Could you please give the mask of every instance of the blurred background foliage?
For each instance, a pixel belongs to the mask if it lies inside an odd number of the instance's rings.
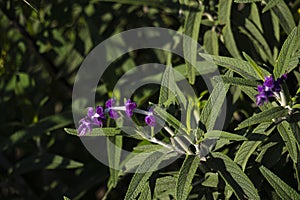
[[[51,1],[41,0],[6,0],[0,2],[0,114],[0,171],[0,199],[62,199],[63,194],[72,199],[101,199],[106,192],[109,175],[109,169],[101,164],[86,151],[79,138],[65,134],[62,127],[74,127],[72,118],[71,107],[72,88],[77,70],[85,57],[96,45],[113,35],[129,29],[141,27],[162,27],[177,30],[186,30],[186,26],[195,26],[197,22],[187,22],[185,13],[199,12],[198,8],[190,11],[196,1],[178,0],[91,0],[75,0],[71,1],[55,0]],[[244,4],[227,1],[201,0],[203,7],[198,41],[210,54],[241,58],[241,52],[245,52],[267,69],[274,64],[280,48],[287,35],[299,20],[300,0],[276,1],[282,7],[262,13],[266,2]],[[166,54],[158,50],[145,51],[141,50],[124,55],[111,66],[103,77],[97,91],[97,102],[103,104],[109,95],[112,88],[120,76],[133,67],[144,63],[153,62],[166,63]],[[242,95],[239,89],[233,88],[230,93],[231,100],[227,128],[232,129],[240,121],[254,112],[248,99]],[[110,199],[121,199],[126,192],[129,179],[125,176],[114,191],[110,193]],[[157,101],[158,93],[151,94],[151,90],[145,88],[140,95],[135,96],[135,100],[142,104],[149,100],[153,102]],[[207,97],[203,91],[207,89],[202,84],[200,77],[193,86],[198,96],[204,95],[199,105],[204,104]],[[182,60],[178,58],[173,61],[174,66],[182,64]],[[288,13],[284,18],[280,18],[281,9]],[[227,148],[229,152],[238,147],[234,145]],[[285,162],[277,157],[272,162]],[[274,151],[281,153],[280,149],[274,147]],[[299,73],[295,71],[295,77],[299,79]],[[290,84],[298,84],[297,79]]]

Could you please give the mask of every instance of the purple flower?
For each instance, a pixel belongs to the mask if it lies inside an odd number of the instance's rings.
[[[126,110],[125,112],[126,112],[127,117],[131,117],[133,115],[133,111],[137,106],[138,105],[134,102],[132,102],[129,98],[126,102],[125,106]]]
[[[150,126],[154,127],[156,124],[156,120],[153,114],[153,110],[154,110],[152,106],[149,110],[149,114],[145,117],[145,121],[148,126]]]
[[[272,75],[271,75],[267,77],[265,77],[265,80],[263,84],[265,92],[266,91],[271,91],[273,89],[274,85],[274,80]]]
[[[263,85],[258,85],[257,88],[258,92],[260,93],[264,91],[264,89]]]
[[[86,116],[87,117],[85,117],[79,121],[80,126],[79,124],[78,130],[79,136],[82,136],[89,132],[91,132],[92,128],[92,125],[90,121],[90,118]]]
[[[109,111],[109,115],[112,119],[116,119],[119,118],[119,113],[118,115],[117,111],[113,110],[113,106],[115,105],[116,101],[114,98],[110,98],[112,99],[107,100],[105,104],[106,106],[109,110],[108,113]]]
[[[87,114],[86,116],[79,121],[79,125],[78,130],[79,136],[82,136],[86,134],[87,133],[92,131],[92,126],[95,125],[102,127],[102,120],[105,119],[104,111],[102,107],[101,106],[97,106],[96,108],[96,112],[94,112],[94,110],[92,107],[88,107]]]
[[[261,92],[263,93],[260,93],[255,96],[256,100],[256,104],[259,106],[263,105],[265,101],[266,103],[268,101],[268,97],[265,92]]]
[[[154,114],[149,114],[151,115],[147,115],[145,118],[145,122],[146,122],[148,126],[150,126],[154,127],[156,124],[156,120],[154,116],[152,115]]]

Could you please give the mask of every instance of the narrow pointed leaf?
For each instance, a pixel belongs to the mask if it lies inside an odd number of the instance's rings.
[[[275,14],[278,17],[280,25],[281,25],[286,34],[290,34],[290,33],[296,25],[294,19],[294,18],[289,8],[284,1],[285,0],[278,0],[277,5],[271,8],[271,9]],[[267,3],[271,1],[272,0],[265,0]]]
[[[235,141],[248,140],[248,138],[247,137],[236,134],[230,133],[225,131],[213,130],[212,131],[208,131],[208,132],[204,134],[204,137],[208,139],[218,138],[221,139],[233,140]]]
[[[121,134],[121,130],[116,128],[93,128],[93,130],[89,133],[88,133],[84,136],[115,136]],[[68,128],[64,128],[65,132],[71,135],[73,135],[78,136],[78,133],[76,129]]]
[[[183,164],[181,167],[176,185],[176,199],[179,200],[185,200],[187,199],[192,187],[191,184],[195,173],[198,167],[200,160],[201,159],[197,156],[191,156],[187,155]]]
[[[110,175],[109,184],[112,184],[112,187],[116,187],[118,182],[119,172],[119,170],[116,170],[119,168],[120,164],[121,155],[122,147],[122,136],[115,136],[113,137],[107,137],[106,139],[107,143],[107,147],[108,161],[110,169]]]
[[[269,1],[264,8],[262,12],[264,13],[269,10],[275,6],[277,5],[275,4],[277,4],[281,1],[279,0],[269,0]]]
[[[214,81],[215,80],[218,82],[222,81],[227,84],[240,86],[257,87],[260,83],[254,80],[247,79],[234,77],[219,76],[215,76],[217,77],[214,77]]]
[[[71,124],[72,122],[72,113],[70,112],[64,112],[66,113],[62,113],[46,117],[42,119],[36,123],[30,125],[26,128],[18,131],[14,133],[6,140],[0,142],[0,147],[1,145],[2,150],[5,150],[12,146],[17,144],[21,142],[24,142],[30,139],[34,136],[53,131],[67,126]]]
[[[245,59],[249,62],[257,74],[260,78],[262,80],[264,80],[264,77],[270,75],[266,73],[263,73],[262,69],[260,68],[262,67],[259,67],[253,59],[248,55],[244,52],[243,51],[243,55]]]
[[[199,55],[207,60],[207,61],[215,63],[217,65],[224,67],[233,71],[239,74],[245,78],[256,80],[257,78],[257,74],[255,70],[253,68],[251,64],[247,62],[240,59],[226,57],[220,56],[214,56],[200,53],[202,54]],[[269,74],[266,70],[262,69],[263,74]]]
[[[216,125],[216,121],[219,114],[221,112],[222,106],[225,100],[227,92],[228,92],[229,86],[228,84],[224,84],[220,82],[216,84],[216,85],[209,97],[209,98],[204,107],[201,113],[200,118],[200,122],[204,125],[205,125],[207,131],[215,129],[221,129],[220,125],[222,125],[223,124],[217,123]]]
[[[241,122],[235,130],[238,130],[243,128],[248,127],[252,125],[264,122],[271,122],[273,118],[274,119],[281,117],[287,116],[288,114],[288,110],[282,107],[274,107],[259,113]]]
[[[228,157],[228,156],[221,153],[216,152],[212,152],[212,159],[207,162],[207,165],[218,172],[226,183],[228,185],[229,185],[238,199],[254,199],[259,200],[260,198],[256,189],[251,181],[248,177],[235,162]]]
[[[262,142],[260,141],[246,141],[242,143],[242,144],[239,148],[235,156],[234,161],[235,162],[241,166],[243,171],[245,171],[247,163],[250,157],[255,151],[257,148]],[[257,126],[253,131],[253,133],[259,134],[263,134],[265,130],[269,127],[271,123],[269,122],[265,123],[262,123]],[[268,131],[266,135],[272,131],[273,130],[269,131]]]
[[[164,153],[160,151],[156,151],[158,152],[151,153],[145,160],[137,169],[136,172],[132,178],[126,193],[125,200],[128,200],[135,199],[142,190],[147,181],[152,174],[154,170],[156,170],[159,164],[164,160],[176,155],[177,154],[170,154]],[[168,152],[168,149],[164,151]]]
[[[295,163],[297,163],[297,160],[299,155],[296,141],[297,141],[291,128],[288,122],[284,121],[278,125],[277,128],[288,150],[289,154],[291,158],[294,162]]]
[[[22,160],[15,165],[11,170],[12,173],[22,174],[37,170],[50,169],[70,169],[83,167],[83,163],[67,158],[63,157],[59,155],[51,154],[44,154],[42,155],[38,155],[27,157]]]
[[[278,60],[274,67],[274,78],[276,79],[280,77],[282,75],[288,70],[291,58],[291,57],[294,53],[296,49],[295,48],[296,44],[297,32],[297,28],[294,28],[291,32],[288,37],[285,41],[280,51],[278,58]]]
[[[171,66],[167,66],[163,74],[161,84],[159,99],[159,104],[161,105],[168,101],[169,99],[173,100],[167,105],[164,106],[167,106],[171,104],[171,103],[175,101],[175,96],[176,92],[175,85],[176,85],[174,77],[173,69]]]
[[[202,15],[204,8],[203,6],[197,3],[190,5],[190,9],[186,17],[184,27],[184,34],[188,36],[194,40],[195,41],[185,40],[183,42],[183,50],[185,58],[191,62],[186,62],[186,67],[187,75],[188,79],[191,84],[194,84],[196,75],[194,66],[195,66],[197,59],[198,54],[197,56],[198,49],[197,51],[198,44],[198,40]]]
[[[274,189],[277,194],[283,199],[288,199],[293,200],[300,199],[300,194],[296,192],[296,191],[283,181],[276,175],[264,166],[262,166],[259,168],[262,174],[267,180],[269,183]]]
[[[231,17],[232,0],[220,0],[219,3],[219,14],[220,24],[225,24],[225,26],[222,31],[222,33],[224,37],[224,42],[227,49],[230,53],[233,56],[237,58],[241,58],[240,54],[238,49],[232,32],[231,26],[231,22],[230,15]]]

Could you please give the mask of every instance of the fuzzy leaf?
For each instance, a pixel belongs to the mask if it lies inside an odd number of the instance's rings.
[[[179,200],[185,200],[187,199],[192,187],[191,184],[195,173],[198,167],[200,160],[201,159],[197,156],[191,156],[187,155],[183,164],[180,169],[178,179],[176,183],[176,199]]]
[[[222,31],[224,38],[224,42],[227,49],[230,53],[233,56],[237,58],[241,58],[240,54],[235,41],[232,31],[231,26],[231,22],[230,18],[232,5],[232,0],[220,0],[219,3],[219,19],[220,19],[219,23],[221,24],[225,24],[225,26]]]
[[[228,156],[221,153],[216,152],[212,152],[212,159],[207,162],[208,166],[215,170],[219,171],[218,172],[226,183],[226,184],[230,186],[233,191],[238,199],[252,199],[259,200],[260,198],[256,189],[251,181],[247,176],[234,161],[231,160]]]
[[[246,141],[242,143],[235,156],[234,161],[235,162],[241,166],[244,172],[248,161],[250,157],[255,151],[258,146],[263,142],[260,141]],[[269,127],[271,123],[267,122],[268,123],[262,123],[257,126],[253,131],[253,133],[263,134],[265,130]],[[267,132],[270,133],[270,131]]]
[[[209,97],[209,98],[204,107],[201,113],[200,117],[200,121],[205,127],[207,131],[209,131],[215,129],[220,129],[223,127],[216,127],[222,124],[216,124],[216,121],[218,116],[221,111],[222,106],[225,100],[229,87],[228,83],[224,85],[222,82],[218,82],[220,83],[217,83]]]
[[[292,14],[289,8],[283,0],[278,0],[277,5],[271,8],[271,9],[275,14],[278,17],[280,25],[281,25],[286,34],[290,34],[290,33],[296,25]],[[272,0],[265,0],[267,3],[271,1]]]
[[[227,84],[240,86],[257,87],[260,83],[256,81],[248,79],[233,77],[220,76],[216,76],[215,78],[214,76],[214,80],[216,80],[218,82],[222,81]]]
[[[257,74],[260,78],[262,80],[264,80],[264,77],[269,75],[269,74],[265,72],[264,74],[262,70],[251,57],[244,52],[243,51],[243,55],[245,59],[249,62]]]
[[[256,124],[264,122],[271,122],[272,120],[273,119],[286,116],[288,115],[288,110],[282,107],[274,107],[269,109],[252,116],[252,117],[249,118],[240,123],[238,126],[235,130],[239,130],[246,127]]]
[[[202,54],[199,55],[207,60],[207,61],[215,63],[217,65],[224,67],[233,71],[239,74],[245,78],[255,80],[257,79],[257,74],[252,65],[249,63],[240,59],[226,57],[220,56],[214,56],[200,53]],[[266,70],[262,69],[263,74],[269,74]]]
[[[202,15],[204,8],[203,6],[198,6],[201,4],[196,3],[191,5],[190,4],[190,9],[186,17],[184,27],[184,34],[188,36],[193,39],[193,41],[189,40],[183,40],[183,47],[184,57],[191,62],[186,62],[186,67],[187,75],[188,79],[191,84],[194,84],[196,75],[194,66],[195,66],[197,59],[197,54],[198,40]]]
[[[285,121],[284,121],[278,125],[277,128],[283,140],[284,141],[287,148],[290,156],[294,163],[297,163],[298,155],[298,150],[296,141],[297,141],[294,135],[294,133],[291,128],[289,123]]]
[[[144,187],[145,184],[149,178],[152,174],[154,170],[156,170],[158,166],[162,161],[171,157],[175,155],[173,154],[163,153],[159,151],[150,154],[149,155],[141,165],[137,168],[136,172],[132,178],[126,193],[125,200],[128,200],[135,199],[140,192],[141,192]],[[168,150],[165,151],[168,152]]]
[[[291,58],[291,57],[294,53],[296,49],[295,48],[296,44],[297,32],[297,28],[294,28],[291,32],[288,37],[285,41],[281,49],[278,57],[278,61],[276,63],[274,67],[274,78],[276,79],[280,77],[282,75],[288,70]]]
[[[119,172],[119,170],[117,170],[120,165],[121,154],[122,148],[122,136],[117,136],[113,137],[106,137],[107,145],[108,161],[110,169],[110,175],[109,184],[112,184],[112,187],[116,187],[118,182]]]
[[[264,13],[269,10],[275,6],[277,5],[275,4],[277,4],[281,1],[279,0],[269,0],[269,1],[264,8],[262,12]]]
[[[274,189],[277,194],[283,199],[288,199],[293,200],[300,199],[300,194],[296,192],[296,191],[283,181],[277,176],[272,172],[270,170],[263,166],[262,166],[259,168],[263,176],[266,178],[269,183]]]
[[[204,135],[206,139],[212,139],[216,138],[229,140],[239,141],[244,140],[248,140],[248,138],[247,137],[236,134],[230,133],[225,131],[213,130],[211,131],[209,131],[206,133]]]
[[[116,128],[93,128],[93,130],[89,133],[88,133],[84,136],[115,136],[121,134],[121,130]],[[68,128],[64,128],[65,132],[71,135],[79,136],[78,135],[78,133],[76,129]]]

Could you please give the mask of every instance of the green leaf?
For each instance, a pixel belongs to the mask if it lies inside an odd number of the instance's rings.
[[[288,114],[288,110],[282,107],[273,107],[269,109],[259,113],[241,122],[235,130],[239,130],[246,127],[256,124],[264,122],[271,122],[273,118],[274,119],[281,117],[287,116]]]
[[[205,32],[204,37],[204,46],[203,46],[207,53],[208,52],[210,54],[214,55],[218,55],[219,48],[218,41],[218,36],[215,30],[209,30]]]
[[[242,144],[239,148],[235,156],[234,161],[235,163],[239,164],[242,168],[242,169],[244,172],[248,161],[250,157],[255,151],[258,146],[263,142],[259,141],[246,141],[242,143]],[[271,123],[269,122],[265,122],[267,123],[262,123],[257,126],[253,131],[253,133],[260,134],[264,134],[264,132],[267,135],[274,129],[272,129],[266,133],[265,132],[265,130],[269,127]]]
[[[281,0],[270,0],[266,5],[263,10],[262,13],[264,13],[272,8],[277,5],[280,1]]]
[[[274,67],[274,78],[276,79],[280,77],[282,75],[288,70],[290,63],[291,57],[294,53],[296,49],[295,48],[296,41],[297,35],[297,28],[294,28],[288,36],[288,37],[285,41],[281,49],[278,57],[278,61],[276,63]]]
[[[190,84],[194,84],[195,80],[195,70],[194,66],[196,65],[197,57],[198,38],[199,36],[200,27],[202,16],[205,7],[197,3],[194,4],[190,5],[190,9],[186,17],[184,27],[184,34],[193,39],[191,40],[183,40],[183,49],[184,57],[186,58],[186,66],[187,76],[190,83]],[[187,62],[188,60],[191,62]]]
[[[277,5],[271,8],[271,9],[275,14],[278,17],[280,25],[281,25],[286,34],[290,34],[290,33],[296,25],[292,14],[289,8],[283,0],[278,0]],[[271,1],[272,0],[265,0],[267,3]]]
[[[176,183],[176,199],[179,200],[183,200],[187,199],[190,192],[192,188],[191,184],[195,173],[196,173],[196,171],[200,162],[200,158],[197,156],[193,156],[187,155],[183,164],[180,169],[178,179]]]
[[[270,48],[266,40],[261,31],[257,28],[255,24],[250,21],[251,20],[246,19],[245,22],[245,28],[241,27],[238,28],[242,31],[241,32],[248,36],[250,40],[251,40],[255,47],[258,52],[258,53],[265,62],[268,61],[273,65],[274,65],[275,61],[273,58],[273,56]]]
[[[30,125],[26,128],[18,131],[13,134],[6,140],[0,142],[1,148],[3,150],[5,150],[12,146],[22,142],[24,142],[33,137],[38,135],[56,130],[64,127],[69,125],[73,122],[72,117],[72,113],[70,112],[64,112],[66,113],[56,114],[42,119],[36,123]]]
[[[244,140],[248,140],[248,138],[247,137],[235,134],[224,131],[215,130],[211,130],[204,134],[204,137],[207,139],[215,139],[213,138],[219,139],[217,138],[224,139],[238,141]]]
[[[216,125],[216,121],[218,116],[221,111],[222,106],[226,98],[226,95],[229,89],[229,85],[227,84],[224,85],[222,82],[218,82],[220,83],[217,83],[209,97],[201,113],[200,117],[200,121],[205,127],[207,131],[209,131],[215,129]],[[217,124],[218,127],[221,124]],[[219,127],[217,128],[222,128],[220,127]]]
[[[291,128],[289,123],[285,121],[282,121],[277,127],[278,130],[283,140],[284,141],[288,151],[291,158],[294,162],[295,163],[297,163],[298,155],[298,150],[296,141],[297,141]]]
[[[166,151],[163,153],[159,151],[149,154],[149,155],[141,165],[137,168],[136,172],[133,176],[126,193],[125,200],[128,200],[135,199],[140,192],[141,192],[144,187],[145,184],[149,178],[152,174],[154,170],[156,170],[159,164],[164,160],[174,156],[174,154],[167,154],[168,150],[164,150]]]
[[[83,163],[79,162],[66,158],[63,157],[59,155],[51,154],[45,154],[41,155],[38,155],[27,157],[23,159],[19,162],[12,168],[9,170],[11,173],[24,174],[33,171],[37,170],[50,169],[70,169],[83,167]]]
[[[177,130],[181,129],[185,131],[187,134],[187,128],[178,120],[172,115],[168,113],[168,112],[161,108],[157,106],[154,106],[154,114],[155,114],[161,118],[165,121],[171,126],[175,128],[175,130]]]
[[[248,55],[244,52],[243,51],[243,55],[245,59],[249,62],[257,74],[260,78],[262,80],[264,80],[264,77],[270,75],[265,72],[264,74],[263,72],[261,68],[262,67],[259,67],[253,59]]]
[[[224,67],[233,71],[239,74],[245,78],[255,80],[257,79],[257,74],[252,65],[249,63],[240,59],[226,57],[218,56],[214,56],[200,53],[200,56],[207,60],[208,61],[220,66]],[[263,73],[264,75],[264,73],[268,74],[268,72],[266,70],[262,69]]]
[[[259,2],[262,0],[234,0],[235,3],[250,3]]]
[[[173,69],[171,66],[167,66],[163,74],[161,84],[159,99],[158,103],[161,105],[167,102],[170,102],[166,105],[165,106],[167,107],[173,102],[175,101],[176,88],[176,84],[174,76]],[[172,101],[167,101],[170,100]]]
[[[68,197],[64,196],[63,195],[63,199],[66,200],[70,200]]]
[[[230,53],[233,56],[237,58],[241,58],[240,54],[235,41],[231,28],[231,22],[230,18],[232,5],[232,0],[220,0],[219,3],[219,23],[221,24],[225,24],[225,26],[222,30],[222,31],[224,38],[224,42],[227,49]]]
[[[184,79],[184,77],[176,71],[169,65],[170,66],[167,66],[164,72],[162,77],[161,84],[159,99],[158,103],[161,105],[163,104],[165,107],[169,107],[171,104],[175,102],[176,98],[178,98],[178,100],[183,106],[185,108],[187,104],[187,101],[185,96],[182,91],[178,86],[175,79],[181,76],[181,79]]]
[[[175,197],[175,193],[176,185],[177,178],[176,178],[172,176],[163,176],[165,177],[157,178],[156,181],[154,191],[154,198],[152,199],[169,199],[170,196]]]
[[[207,165],[213,169],[218,171],[222,178],[226,183],[226,184],[230,186],[233,191],[238,199],[252,199],[259,200],[260,198],[256,189],[251,181],[247,176],[240,168],[236,163],[231,160],[228,156],[221,153],[216,152],[212,152],[212,157],[207,163]]]
[[[151,190],[149,184],[149,182],[147,182],[144,187],[141,193],[141,195],[140,195],[138,200],[151,200]]]
[[[277,176],[264,166],[262,166],[259,168],[262,174],[267,180],[269,183],[274,189],[277,194],[283,199],[288,199],[293,200],[300,199],[300,193],[299,195],[296,191],[283,181]]]
[[[118,182],[119,172],[119,170],[116,170],[119,168],[120,164],[121,154],[123,141],[122,143],[122,136],[116,136],[114,137],[106,137],[107,145],[108,161],[110,169],[110,175],[109,184],[112,184],[112,187],[116,187]]]
[[[259,31],[261,31],[263,34],[263,29],[261,21],[261,14],[256,3],[252,3],[251,6],[251,11],[249,17],[250,20],[254,22],[254,24],[258,27]]]
[[[88,133],[84,136],[115,136],[121,134],[121,130],[117,128],[93,128],[91,132]],[[78,133],[76,129],[68,128],[64,128],[65,132],[71,135],[79,136],[78,135]]]
[[[205,180],[200,184],[207,187],[217,187],[219,182],[218,174],[213,172],[209,172],[205,173]]]
[[[213,77],[217,82],[221,82],[222,81],[227,84],[241,86],[254,87],[258,87],[256,86],[260,84],[260,83],[254,80],[247,79],[234,77],[218,76]]]

